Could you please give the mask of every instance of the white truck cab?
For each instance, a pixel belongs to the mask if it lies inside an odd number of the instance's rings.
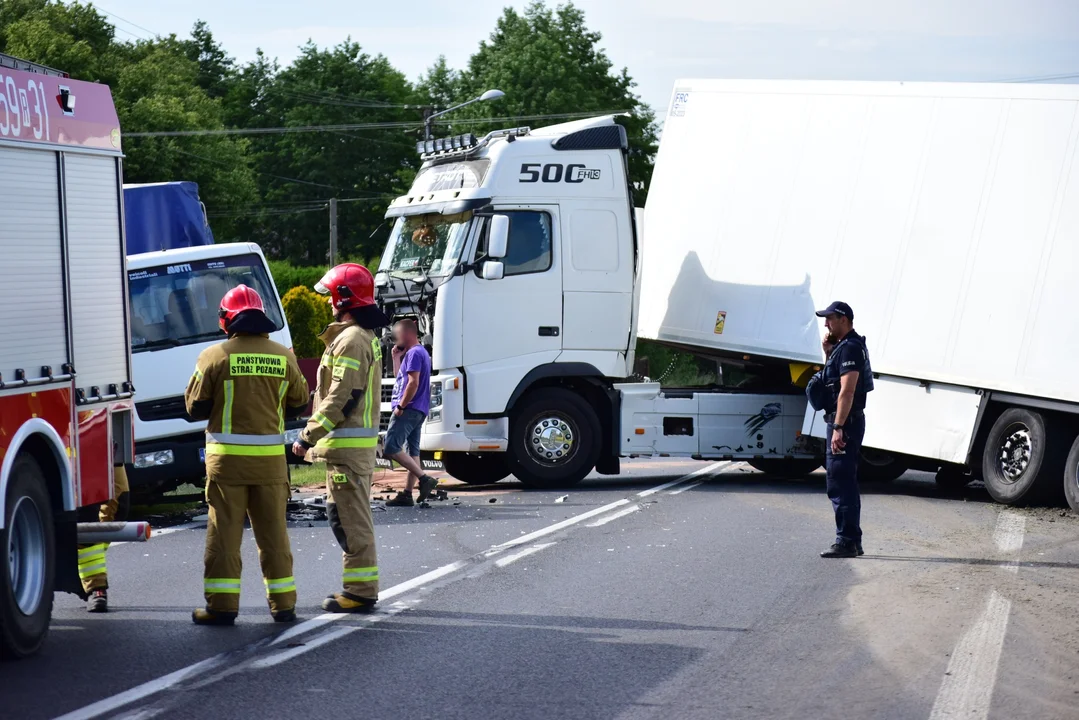
[[[196,246],[127,256],[131,317],[131,341],[134,382],[137,389],[134,467],[129,476],[134,493],[155,494],[169,491],[185,483],[200,484],[204,475],[204,441],[205,421],[193,421],[186,416],[184,392],[200,352],[226,338],[219,326],[218,312],[223,294],[242,283],[256,290],[262,298],[268,315],[278,329],[269,337],[289,348],[291,339],[280,300],[261,249],[253,242]],[[286,436],[292,439],[302,425],[293,420]]]

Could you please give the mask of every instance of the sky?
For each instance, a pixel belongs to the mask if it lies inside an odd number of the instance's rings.
[[[603,34],[601,44],[617,69],[625,66],[638,84],[637,92],[663,118],[676,78],[755,78],[941,81],[998,81],[1073,74],[1064,82],[1079,82],[1079,0],[576,0],[589,28]],[[286,65],[307,40],[330,47],[350,37],[371,54],[381,53],[412,80],[418,78],[442,53],[452,67],[463,68],[481,41],[489,36],[504,6],[525,7],[526,2],[495,0],[375,2],[368,0],[104,0],[92,3],[115,23],[120,39],[175,33],[185,37],[196,20],[203,19],[228,52],[242,62],[251,59],[259,48]]]

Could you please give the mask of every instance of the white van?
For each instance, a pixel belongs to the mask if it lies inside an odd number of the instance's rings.
[[[268,315],[278,329],[269,337],[289,348],[292,344],[280,299],[261,248],[252,243],[206,245],[127,256],[131,319],[133,379],[137,393],[135,425],[135,456],[130,478],[133,493],[144,498],[167,492],[185,483],[201,484],[205,474],[204,421],[192,421],[185,412],[184,393],[199,354],[206,348],[226,338],[219,326],[218,310],[224,293],[241,284],[254,288],[262,298]],[[286,425],[286,444],[292,445],[305,421],[295,420]]]

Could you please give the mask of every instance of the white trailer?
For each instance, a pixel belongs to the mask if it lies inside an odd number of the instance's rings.
[[[941,479],[983,476],[997,500],[1016,503],[1068,487],[1073,503],[1079,501],[1073,423],[1079,405],[1079,387],[1065,365],[1077,333],[1062,318],[1077,297],[1066,280],[1077,267],[1079,91],[1066,86],[724,81],[679,81],[672,97],[646,208],[647,234],[631,210],[625,167],[625,135],[610,118],[494,133],[480,141],[466,136],[423,147],[427,159],[410,193],[392,203],[388,216],[397,218],[376,282],[389,310],[418,316],[434,348],[433,408],[422,447],[441,452],[450,474],[478,483],[514,474],[535,485],[575,482],[592,469],[617,473],[619,456],[656,454],[745,459],[763,469],[795,475],[820,465],[820,420],[807,410],[801,386],[822,359],[817,309],[838,298],[852,304],[879,377],[867,410],[866,473],[894,477],[910,466],[941,470]],[[739,367],[752,377],[743,386],[671,391],[653,383],[630,383],[637,335]]]

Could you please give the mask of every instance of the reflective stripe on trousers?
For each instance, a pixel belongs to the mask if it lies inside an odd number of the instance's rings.
[[[106,573],[106,552],[109,545],[107,543],[92,545],[78,551],[78,568],[80,579],[84,580],[90,577]]]
[[[374,567],[348,568],[343,568],[343,584],[347,585],[351,583],[368,582],[379,581],[379,574],[377,566]]]
[[[279,578],[273,579],[265,578],[264,581],[267,591],[267,595],[277,594],[296,591],[296,584],[293,576],[285,578]]]
[[[206,578],[204,581],[204,592],[209,593],[239,594],[241,586],[240,578]]]

